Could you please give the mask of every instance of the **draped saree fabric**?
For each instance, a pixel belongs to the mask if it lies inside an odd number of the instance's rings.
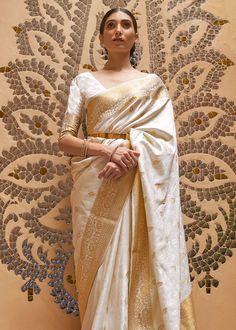
[[[87,99],[86,106],[86,122],[89,141],[108,144],[114,146],[119,145],[138,150],[140,154],[138,166],[115,182],[98,179],[98,174],[103,168],[106,162],[104,158],[95,156],[86,158],[76,156],[71,158],[72,175],[74,184],[71,195],[75,270],[82,329],[111,329],[115,330],[162,329],[170,330],[185,329],[195,329],[191,300],[191,288],[185,242],[181,216],[176,136],[172,105],[167,91],[160,78],[154,74],[149,74],[141,78],[126,82],[102,91]],[[95,138],[90,135],[97,132],[130,133],[130,140]],[[66,126],[73,126],[76,114],[69,118],[67,113]],[[74,97],[70,95],[69,104]]]

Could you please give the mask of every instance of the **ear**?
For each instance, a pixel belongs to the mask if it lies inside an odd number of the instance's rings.
[[[135,35],[135,42],[138,42],[139,40],[139,36],[137,32]]]

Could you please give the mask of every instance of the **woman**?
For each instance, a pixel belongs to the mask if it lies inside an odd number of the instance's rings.
[[[189,279],[188,262],[181,218],[176,137],[172,105],[166,89],[158,75],[143,73],[133,68],[130,62],[135,43],[138,39],[137,24],[133,15],[125,8],[115,8],[106,13],[100,25],[100,42],[108,54],[108,60],[103,69],[93,73],[83,72],[72,81],[67,108],[59,141],[60,149],[73,155],[71,162],[74,185],[71,194],[75,270],[81,321],[83,330],[160,329],[195,329],[190,300],[191,287]],[[85,123],[86,118],[87,136],[83,139],[80,127],[81,122]]]

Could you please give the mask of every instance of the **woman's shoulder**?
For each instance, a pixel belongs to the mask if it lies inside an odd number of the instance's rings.
[[[136,70],[139,72],[141,78],[143,74],[144,78],[145,76],[149,77],[153,77],[154,78],[160,82],[163,82],[161,78],[157,73],[145,71],[140,71]]]
[[[151,76],[152,76],[161,81],[162,81],[161,77],[156,73],[152,72],[149,72],[148,75]]]
[[[78,81],[76,82],[82,81],[86,79],[90,76],[90,72],[88,71],[84,71],[79,73],[74,77],[74,80]]]
[[[86,92],[86,90],[90,88],[91,84],[91,75],[89,71],[84,71],[79,73],[73,78],[72,83],[75,83],[81,91],[82,92]]]
[[[157,73],[149,73],[149,75],[153,77],[156,81],[159,87],[160,86],[167,88],[166,87],[166,86],[162,78],[161,79],[161,75],[160,77]]]

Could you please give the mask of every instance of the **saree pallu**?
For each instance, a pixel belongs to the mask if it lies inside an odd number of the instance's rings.
[[[172,105],[167,91],[161,80],[155,74],[148,77],[127,82],[107,90],[89,99],[87,107],[87,129],[90,134],[99,132],[122,133],[130,133],[130,140],[94,138],[89,137],[89,141],[113,145],[122,145],[139,151],[140,155],[137,168],[133,169],[116,181],[107,182],[98,178],[98,174],[104,167],[106,163],[103,157],[92,156],[87,158],[73,157],[71,162],[74,185],[71,195],[75,271],[82,330],[157,330],[195,329],[195,325],[191,301],[191,287],[184,234],[181,216],[176,135]]]

